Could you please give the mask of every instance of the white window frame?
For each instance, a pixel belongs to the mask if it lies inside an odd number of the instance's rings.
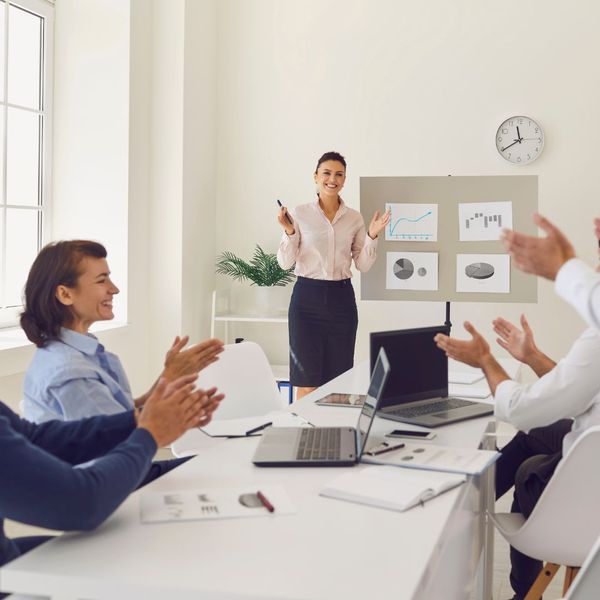
[[[4,5],[0,5],[0,10],[5,11],[5,27],[8,32],[9,4],[35,14],[44,20],[42,49],[41,56],[42,66],[40,70],[41,84],[41,110],[35,110],[8,103],[8,41],[9,31],[4,40],[4,80],[5,98],[0,100],[0,106],[4,106],[4,139],[0,141],[4,147],[4,157],[1,165],[3,187],[0,198],[0,209],[4,214],[2,221],[3,230],[0,239],[0,255],[2,262],[0,276],[5,278],[5,263],[11,258],[6,255],[6,208],[15,208],[26,210],[34,210],[38,212],[41,225],[38,230],[37,251],[50,239],[51,180],[52,168],[53,63],[54,5],[46,0],[4,0]],[[7,128],[8,110],[11,106],[38,113],[43,116],[41,133],[40,160],[41,175],[40,180],[40,204],[36,206],[16,206],[5,204],[7,188],[6,176],[7,154]],[[22,306],[3,307],[0,303],[0,328],[17,327],[19,320],[19,316],[22,311]],[[0,285],[4,288],[5,282],[1,280]]]

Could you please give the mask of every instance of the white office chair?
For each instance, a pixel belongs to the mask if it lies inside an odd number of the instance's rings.
[[[224,350],[219,356],[219,360],[202,370],[197,381],[197,387],[205,389],[215,386],[226,396],[213,416],[213,420],[223,420],[264,415],[270,412],[280,410],[286,407],[286,403],[279,392],[273,373],[267,358],[260,346],[253,342],[245,341],[241,343],[225,345]],[[196,429],[188,432],[172,445],[171,450],[177,456],[188,456],[195,453],[194,449],[206,446],[206,436]]]
[[[520,513],[502,513],[491,516],[497,528],[510,545],[523,553],[546,563],[525,599],[539,599],[561,565],[567,566],[563,595],[565,594],[600,534],[600,511],[597,506],[600,496],[600,472],[597,467],[600,454],[600,426],[591,428],[580,437],[560,463],[527,521]]]

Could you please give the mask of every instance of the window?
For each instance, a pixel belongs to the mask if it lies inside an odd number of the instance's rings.
[[[48,219],[50,180],[51,86],[51,58],[53,18],[53,7],[46,0],[0,0],[0,327],[16,326],[22,303],[22,292],[30,265],[47,237],[46,226]]]

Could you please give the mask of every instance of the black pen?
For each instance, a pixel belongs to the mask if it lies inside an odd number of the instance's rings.
[[[248,436],[263,430],[268,427],[272,425],[272,422],[268,422],[266,423],[258,426],[247,431],[246,431],[245,435]]]
[[[290,217],[286,208],[285,215],[285,216],[290,225],[293,225],[293,222]],[[281,209],[283,206],[280,200],[278,199],[277,198],[277,203]]]
[[[395,450],[403,448],[406,444],[402,443],[395,445],[391,446],[386,442],[384,442],[380,445],[385,446],[383,449],[371,451],[366,454],[368,454],[372,456],[376,456],[385,453]]]

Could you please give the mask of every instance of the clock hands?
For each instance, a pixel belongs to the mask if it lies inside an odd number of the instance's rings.
[[[503,152],[514,145],[521,142],[520,141],[519,139],[516,139],[513,143],[509,145],[504,148],[501,149],[502,153]]]
[[[518,138],[514,140],[513,143],[507,146],[501,150],[502,152],[506,150],[514,145],[518,143],[521,144],[523,140],[528,139],[535,139],[533,138],[525,138],[521,137],[519,129],[519,126],[516,127],[517,133]]]

